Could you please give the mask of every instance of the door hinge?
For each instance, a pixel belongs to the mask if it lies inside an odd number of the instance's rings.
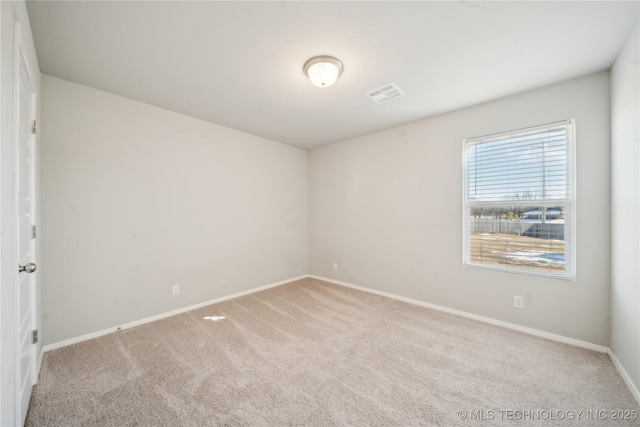
[[[38,343],[38,330],[33,330],[32,333],[32,344],[34,344]]]
[[[37,134],[37,121],[33,119],[31,129],[32,134]]]
[[[36,225],[32,225],[31,228],[31,239],[36,239],[37,236]]]

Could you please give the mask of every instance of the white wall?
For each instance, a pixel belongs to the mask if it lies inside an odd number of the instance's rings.
[[[44,75],[42,82],[43,149],[42,158],[43,202],[43,257],[46,274],[43,284],[43,334],[46,345],[260,286],[306,274],[308,270],[308,153],[302,150]],[[182,294],[173,298],[170,287],[181,284]]]
[[[310,153],[310,273],[321,276],[605,346],[609,344],[610,219],[609,110],[609,74],[604,72],[402,126],[315,150]],[[462,267],[462,139],[575,117],[577,129],[577,280],[569,281]],[[513,309],[513,295],[524,295],[525,309]],[[332,262],[338,262],[338,271],[332,271]],[[395,108],[392,102],[379,108]]]
[[[638,24],[629,37],[611,71],[612,147],[612,202],[611,206],[612,226],[612,278],[611,301],[612,333],[610,347],[637,390],[640,388],[640,175],[640,73],[639,65],[640,35]]]
[[[0,425],[7,426],[19,424],[16,419],[15,384],[15,367],[16,335],[18,327],[14,305],[18,260],[16,253],[15,205],[14,200],[16,192],[14,175],[15,171],[14,122],[14,65],[16,24],[19,24],[23,36],[26,59],[34,81],[36,93],[40,86],[40,74],[26,8],[24,1],[1,1],[0,6],[0,99],[0,218],[0,327],[1,331],[0,352]],[[39,301],[36,301],[36,327],[39,327],[40,312]],[[39,288],[40,271],[35,273],[36,287]],[[39,99],[36,99],[36,118],[39,114]],[[36,142],[36,166],[39,154],[38,142]],[[38,180],[36,178],[36,195],[40,191]],[[36,203],[36,223],[39,214]],[[36,253],[35,262],[39,261],[39,254]],[[42,344],[37,345],[38,353]]]

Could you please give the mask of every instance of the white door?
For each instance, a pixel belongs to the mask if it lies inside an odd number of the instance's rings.
[[[16,167],[17,199],[17,228],[18,233],[17,252],[19,261],[18,288],[16,295],[16,304],[19,328],[16,361],[16,385],[19,398],[17,411],[21,425],[25,421],[32,389],[36,381],[36,347],[33,342],[33,332],[35,328],[35,284],[34,279],[35,263],[35,234],[32,228],[34,224],[34,198],[35,192],[34,147],[35,139],[33,131],[35,112],[34,108],[35,92],[24,58],[21,44],[18,44],[17,55],[16,83],[17,85],[15,119],[17,158]]]

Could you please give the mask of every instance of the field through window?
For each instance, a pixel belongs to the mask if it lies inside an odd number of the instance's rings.
[[[518,235],[498,233],[472,233],[470,241],[470,260],[472,264],[480,264],[490,266],[508,267],[525,270],[561,274],[565,272],[565,242],[561,240],[550,240]]]

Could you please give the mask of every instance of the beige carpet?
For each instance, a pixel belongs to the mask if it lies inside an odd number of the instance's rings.
[[[640,421],[611,421],[611,410],[640,411],[608,356],[312,279],[306,279],[46,353],[39,380],[33,392],[26,425],[31,426],[81,426],[334,425],[563,425],[640,425]]]

